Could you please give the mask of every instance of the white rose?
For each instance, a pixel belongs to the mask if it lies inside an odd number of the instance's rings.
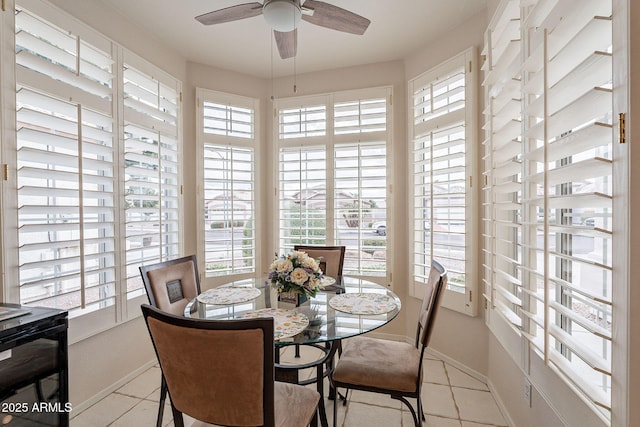
[[[284,260],[279,260],[279,261],[276,266],[276,271],[279,272],[285,272],[290,271],[293,269],[293,265],[290,260],[286,259]]]
[[[298,285],[302,286],[309,278],[309,277],[305,269],[301,268],[295,268],[291,274],[291,280]]]
[[[303,261],[302,263],[303,267],[309,268],[315,271],[318,267],[318,265],[315,259],[312,258],[307,256]]]

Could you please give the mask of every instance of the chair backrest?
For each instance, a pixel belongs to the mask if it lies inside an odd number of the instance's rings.
[[[200,284],[195,254],[185,257],[149,265],[139,267],[140,273],[151,305],[158,308],[163,311],[178,315],[183,314],[184,309],[190,300],[196,297],[200,292]]]
[[[342,276],[345,253],[345,246],[316,246],[296,245],[293,250],[306,252],[311,257],[319,261],[321,269],[325,275],[335,278]]]
[[[447,282],[447,271],[441,264],[434,260],[431,260],[431,267],[422,304],[421,310],[419,316],[416,338],[416,347],[422,344],[422,352],[428,346],[431,336],[435,319]]]
[[[188,318],[169,314],[144,303],[142,310],[168,389],[172,404],[177,411],[207,423],[229,426],[275,426],[274,386],[274,318],[226,320],[208,320]]]

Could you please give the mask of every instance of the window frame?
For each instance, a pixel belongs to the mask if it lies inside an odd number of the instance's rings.
[[[414,122],[414,93],[419,89],[433,83],[453,70],[463,67],[465,75],[465,101],[463,126],[465,130],[465,229],[465,276],[464,293],[453,290],[448,286],[443,296],[442,306],[470,316],[476,316],[478,311],[478,276],[477,271],[479,198],[478,159],[477,78],[477,56],[475,47],[471,47],[413,78],[407,82],[408,92],[407,96],[408,154],[408,184],[410,221],[409,232],[409,257],[410,279],[409,294],[414,297],[422,299],[426,282],[416,280],[415,247],[416,239],[413,224],[422,220],[416,217],[415,197],[417,189],[414,183],[415,141],[419,136],[417,126]]]
[[[340,244],[337,240],[335,186],[336,182],[335,169],[335,155],[336,147],[380,142],[384,141],[386,149],[386,220],[387,226],[385,271],[383,275],[374,275],[345,273],[392,286],[391,268],[393,264],[393,238],[392,215],[393,209],[392,194],[393,168],[393,117],[392,98],[393,90],[391,86],[384,86],[362,89],[288,98],[279,98],[274,101],[274,123],[273,128],[274,154],[273,169],[274,167],[273,185],[276,202],[274,206],[274,214],[275,244],[279,251],[287,250],[281,246],[280,223],[280,158],[281,150],[309,147],[325,147],[325,184],[327,189],[325,202],[326,214],[326,245]],[[370,99],[385,99],[386,117],[385,130],[381,131],[342,133],[335,134],[335,105],[345,102],[360,102]],[[307,108],[314,106],[324,106],[326,113],[324,130],[320,132],[311,132],[309,136],[301,135],[285,138],[280,138],[280,111],[288,109]],[[359,235],[364,228],[358,226]]]
[[[197,246],[198,260],[202,286],[206,288],[235,280],[256,276],[262,265],[260,240],[263,217],[260,213],[261,193],[257,178],[261,176],[260,159],[261,154],[260,143],[260,101],[254,98],[201,88],[196,88],[196,112],[197,116],[196,133],[197,152],[202,154],[197,162],[196,169],[198,196],[196,201],[197,231],[197,236],[205,236],[205,208],[203,179],[205,179],[204,150],[207,144],[249,149],[253,150],[253,219],[254,261],[252,271],[206,276],[205,239],[198,239]],[[252,137],[240,137],[228,135],[204,134],[204,105],[207,101],[232,107],[249,109],[253,111],[253,128]]]
[[[126,287],[126,256],[123,242],[125,234],[124,172],[123,75],[124,57],[135,63],[138,69],[176,88],[177,97],[176,125],[176,137],[178,141],[176,185],[179,190],[182,186],[182,126],[181,81],[137,55],[129,51],[98,31],[82,23],[57,7],[47,2],[26,1],[8,2],[8,8],[21,7],[49,23],[94,46],[100,46],[111,55],[113,72],[111,91],[113,96],[108,101],[112,113],[113,169],[114,249],[115,291],[113,304],[95,310],[87,311],[81,308],[70,310],[69,329],[69,342],[74,343],[90,337],[141,316],[139,305],[148,301],[144,292],[128,298]],[[15,13],[3,13],[0,18],[3,22],[0,38],[3,56],[0,62],[3,86],[14,90],[3,90],[1,99],[2,113],[2,161],[6,169],[6,180],[1,181],[2,195],[0,203],[3,208],[2,230],[4,286],[0,290],[0,295],[4,301],[20,303],[18,244],[18,204],[16,111],[15,32]],[[177,254],[182,253],[183,215],[183,197],[179,191],[176,223],[178,238]],[[42,77],[44,92],[51,83]],[[82,96],[77,102],[82,103]]]

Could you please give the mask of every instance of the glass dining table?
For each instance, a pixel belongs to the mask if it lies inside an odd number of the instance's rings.
[[[241,318],[274,317],[274,341],[276,349],[276,380],[295,383],[303,385],[316,383],[318,392],[324,396],[323,378],[329,374],[333,366],[333,357],[340,347],[341,340],[370,332],[387,324],[397,316],[401,309],[401,301],[393,291],[386,287],[367,280],[346,276],[336,279],[326,278],[322,289],[313,297],[298,306],[278,300],[278,294],[265,279],[250,278],[227,283],[201,293],[185,307],[184,316],[194,318],[223,320]],[[280,363],[279,355],[281,348],[292,345],[309,345],[321,350],[322,356],[310,363]],[[324,404],[324,399],[320,399],[320,421],[323,426],[328,426]],[[301,380],[300,371],[310,368],[316,369],[316,376]],[[332,389],[328,397],[334,398]]]

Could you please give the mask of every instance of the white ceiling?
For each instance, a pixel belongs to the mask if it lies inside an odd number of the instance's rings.
[[[188,60],[263,78],[287,75],[318,71],[401,59],[433,41],[441,34],[455,27],[486,8],[487,0],[327,0],[326,2],[341,7],[370,19],[371,23],[365,34],[361,36],[344,33],[321,27],[302,21],[298,29],[298,53],[296,59],[281,60],[270,30],[262,16],[217,25],[205,26],[196,21],[194,17],[210,11],[253,1],[246,0],[100,0],[105,4],[114,8],[125,18],[142,26],[157,39],[179,52]]]

